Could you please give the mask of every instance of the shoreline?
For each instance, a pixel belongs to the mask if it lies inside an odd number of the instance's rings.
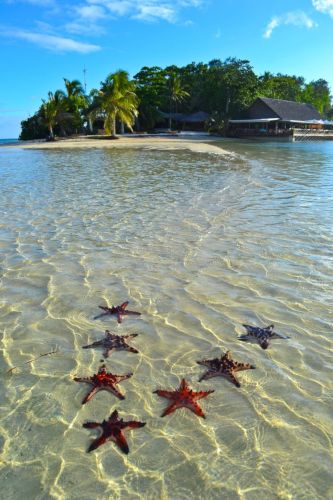
[[[210,153],[233,156],[234,153],[216,145],[214,143],[223,141],[220,137],[208,136],[201,134],[183,134],[183,136],[177,135],[143,135],[132,135],[120,136],[116,139],[110,139],[99,136],[84,136],[72,138],[59,139],[53,142],[48,142],[39,140],[33,141],[28,141],[24,144],[3,144],[0,148],[23,149],[87,149],[124,149],[129,148],[155,150],[161,149],[166,150],[189,150],[195,152]]]

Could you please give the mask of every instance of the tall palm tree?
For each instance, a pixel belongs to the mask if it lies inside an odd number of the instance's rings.
[[[66,93],[63,93],[66,101],[67,107],[67,112],[72,114],[72,123],[76,133],[77,133],[77,129],[81,127],[82,123],[81,115],[82,111],[88,106],[87,99],[84,93],[84,90],[80,81],[78,80],[73,80],[71,81],[65,78],[63,78],[66,90]]]
[[[101,107],[104,113],[105,117],[104,127],[107,134],[116,135],[116,120],[118,119],[123,123],[131,130],[138,112],[138,99],[135,93],[135,83],[129,80],[127,71],[120,70],[111,74],[110,74],[102,84],[102,87],[100,92],[101,100]]]
[[[49,92],[47,101],[43,99],[39,114],[42,121],[49,129],[49,137],[52,141],[54,138],[54,129],[55,125],[61,122],[64,117],[64,100],[61,91],[56,91],[55,93]]]
[[[177,113],[178,104],[190,95],[182,86],[179,76],[172,72],[168,77],[167,82],[167,86],[169,101],[169,128],[171,131],[172,125],[172,117],[171,119],[172,108],[174,108]]]

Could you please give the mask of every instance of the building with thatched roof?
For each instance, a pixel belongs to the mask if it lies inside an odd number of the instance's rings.
[[[332,122],[325,121],[319,112],[310,104],[271,98],[259,97],[254,102],[245,112],[242,118],[229,120],[228,129],[228,135],[232,137],[256,136],[263,137],[281,137],[293,139],[295,135],[295,131],[299,131],[300,136],[315,134],[318,136],[330,135],[324,133],[326,128],[333,125]]]

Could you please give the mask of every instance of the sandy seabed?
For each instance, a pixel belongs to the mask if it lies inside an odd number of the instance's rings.
[[[193,136],[189,135],[184,137],[174,136],[124,136],[120,137],[115,140],[102,137],[88,136],[64,139],[57,140],[53,142],[33,141],[22,144],[8,145],[2,147],[30,149],[53,149],[60,148],[64,149],[87,148],[108,148],[125,149],[130,148],[147,149],[182,150],[187,149],[196,152],[222,154],[232,155],[233,153],[220,147],[216,143],[221,142],[221,138],[203,135]]]

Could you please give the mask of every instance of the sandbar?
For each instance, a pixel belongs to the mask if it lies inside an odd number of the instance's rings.
[[[225,149],[218,145],[222,143],[222,138],[206,135],[190,135],[182,134],[173,136],[169,135],[162,136],[160,135],[134,135],[128,135],[120,136],[116,139],[111,139],[106,137],[88,136],[82,136],[71,138],[59,139],[55,141],[28,141],[24,143],[5,145],[1,147],[25,149],[90,149],[94,148],[121,149],[133,148],[137,149],[160,150],[188,150],[201,153],[212,153],[222,155],[233,155],[233,152]]]

